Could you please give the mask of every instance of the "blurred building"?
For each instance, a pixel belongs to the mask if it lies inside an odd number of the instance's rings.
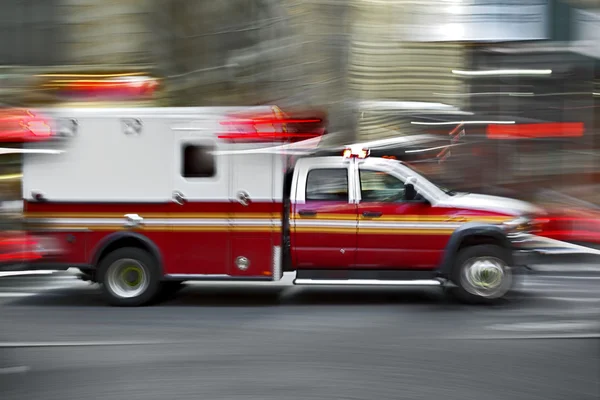
[[[444,22],[452,9],[451,2],[434,0],[430,2],[357,0],[352,9],[348,80],[352,98],[365,101],[440,102],[440,96],[455,93],[462,93],[465,89],[462,80],[450,72],[454,69],[463,69],[468,62],[465,50],[468,45],[447,34]],[[399,117],[392,112],[388,113],[365,113],[359,121],[359,135],[365,139],[375,139],[400,134],[407,135],[415,132],[409,117]],[[461,108],[464,102],[461,97],[444,97],[442,102]]]
[[[592,0],[430,0],[422,3],[406,0],[226,0],[212,1],[150,0],[6,0],[1,5],[3,39],[0,43],[1,80],[0,101],[10,105],[137,105],[197,106],[275,104],[283,108],[300,106],[324,109],[330,114],[330,131],[343,133],[343,140],[383,138],[392,135],[409,135],[423,131],[411,123],[410,112],[364,112],[360,102],[392,101],[441,103],[491,117],[516,118],[520,121],[555,122],[584,121],[587,135],[577,140],[540,140],[522,145],[499,140],[490,145],[495,155],[494,176],[470,177],[470,181],[501,183],[543,175],[554,180],[568,172],[595,171],[597,156],[577,153],[583,148],[597,148],[595,94],[597,89],[600,14],[594,10],[600,3]],[[452,71],[552,68],[551,76],[474,77]],[[135,80],[142,76],[157,78],[158,86],[135,85],[114,97],[115,78]],[[431,116],[430,122],[440,121],[441,116]]]

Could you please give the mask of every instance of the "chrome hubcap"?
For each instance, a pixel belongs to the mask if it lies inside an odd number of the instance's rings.
[[[120,259],[111,264],[107,272],[106,284],[111,292],[117,296],[123,298],[130,298],[138,296],[144,292],[148,288],[149,280],[147,272],[143,264],[134,259]]]
[[[493,257],[477,257],[467,261],[463,267],[461,277],[463,287],[471,294],[487,298],[495,298],[503,296],[509,290],[512,280],[512,276],[510,268],[500,259]]]

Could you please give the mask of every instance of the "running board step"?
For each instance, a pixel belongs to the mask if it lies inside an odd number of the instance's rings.
[[[329,285],[352,286],[352,285],[359,286],[441,286],[445,283],[440,279],[420,280],[389,280],[367,279],[295,279],[293,283],[296,285],[303,285],[324,286]]]

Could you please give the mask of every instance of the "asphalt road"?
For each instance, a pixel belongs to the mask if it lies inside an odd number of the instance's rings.
[[[290,277],[278,285],[220,284],[194,284],[183,290],[177,297],[159,306],[131,309],[105,307],[95,286],[75,280],[69,273],[52,275],[0,278],[0,400],[162,399],[166,400],[258,399],[262,400],[357,399],[373,400],[394,399],[432,399],[597,400],[600,396],[600,277],[528,277],[520,294],[508,303],[492,307],[469,307],[446,301],[436,290],[290,287]]]

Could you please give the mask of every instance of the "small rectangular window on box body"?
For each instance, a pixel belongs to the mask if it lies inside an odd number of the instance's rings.
[[[216,172],[215,157],[211,152],[214,151],[214,147],[205,145],[183,145],[182,169],[181,173],[184,178],[210,178],[215,176]]]

